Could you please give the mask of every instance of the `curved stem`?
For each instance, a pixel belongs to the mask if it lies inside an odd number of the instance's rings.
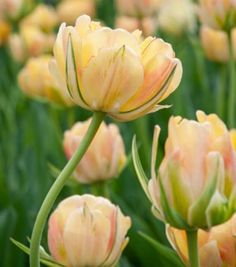
[[[189,263],[189,267],[197,267],[201,266],[199,264],[198,247],[198,243],[197,236],[198,230],[188,230],[186,231],[187,237],[188,247]]]
[[[30,254],[30,267],[40,267],[39,258],[39,250],[42,234],[47,218],[52,207],[57,197],[64,186],[66,182],[85,153],[93,139],[105,115],[104,113],[99,112],[95,112],[92,119],[91,123],[88,129],[86,134],[83,139],[74,155],[66,165],[50,189],[44,200],[40,209],[37,216],[34,226],[31,239]]]
[[[235,79],[235,73],[234,56],[233,47],[231,38],[231,34],[228,35],[229,47],[229,70],[230,78],[229,76],[230,81],[229,88],[228,105],[228,126],[231,128],[233,128],[235,123],[235,103],[236,91],[235,84],[236,86]]]

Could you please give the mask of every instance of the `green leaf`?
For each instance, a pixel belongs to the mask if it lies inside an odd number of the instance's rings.
[[[139,231],[138,233],[147,241],[154,247],[163,259],[164,259],[173,265],[173,266],[178,267],[184,267],[184,265],[181,261],[178,255],[171,249],[157,241],[152,238],[144,233]]]
[[[40,250],[40,262],[50,267],[65,267],[65,266],[60,264],[56,262],[47,254],[45,250],[41,247]],[[10,238],[11,242],[14,244],[20,249],[24,252],[29,255],[30,253],[30,248],[12,238]]]
[[[148,179],[143,169],[138,152],[136,141],[136,137],[134,135],[132,143],[132,155],[134,167],[138,178],[141,185],[145,193],[149,199],[150,201],[150,195],[148,189]]]

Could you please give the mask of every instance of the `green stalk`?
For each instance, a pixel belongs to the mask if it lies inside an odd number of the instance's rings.
[[[39,256],[39,249],[41,241],[42,234],[47,218],[52,207],[57,197],[64,186],[66,182],[73,172],[79,162],[87,150],[95,135],[105,115],[104,113],[99,112],[95,112],[92,119],[91,123],[88,129],[86,134],[83,139],[74,155],[66,165],[50,189],[44,200],[40,209],[37,216],[34,226],[31,239],[30,254],[30,267],[40,267]]]
[[[232,42],[230,33],[229,35],[228,33],[229,47],[229,76],[230,74],[229,81],[229,87],[228,106],[228,125],[231,129],[232,128],[235,126],[235,106],[236,102],[235,100],[236,92],[235,84],[236,86],[235,79],[235,74],[234,55]]]
[[[225,64],[222,64],[220,67],[221,69],[219,78],[218,83],[219,86],[218,87],[216,99],[216,106],[217,114],[223,119],[225,116],[225,104],[224,100],[226,96],[225,94],[226,78],[226,71]]]
[[[199,264],[198,247],[198,243],[197,236],[198,230],[186,230],[188,246],[189,263],[189,267],[197,267],[201,266]]]

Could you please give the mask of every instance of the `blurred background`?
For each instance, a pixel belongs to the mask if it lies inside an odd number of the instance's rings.
[[[0,5],[0,247],[0,267],[18,267],[29,266],[27,256],[10,242],[10,236],[27,245],[27,239],[31,234],[32,228],[39,208],[45,196],[58,173],[67,162],[62,146],[64,130],[68,129],[77,121],[83,121],[91,116],[91,112],[84,110],[77,106],[72,106],[62,101],[61,97],[43,91],[39,93],[35,90],[45,77],[35,75],[35,86],[27,84],[27,77],[22,82],[18,75],[27,65],[32,58],[51,53],[56,33],[61,22],[65,21],[69,24],[74,25],[76,17],[82,14],[86,14],[110,27],[122,27],[132,31],[138,28],[143,31],[144,35],[155,35],[172,44],[177,56],[182,61],[184,73],[180,87],[164,102],[171,107],[132,122],[124,123],[117,123],[124,139],[128,161],[120,176],[109,181],[107,185],[110,199],[121,207],[122,211],[131,217],[133,223],[132,228],[129,232],[130,241],[122,256],[119,266],[136,267],[172,266],[168,259],[161,258],[160,251],[141,236],[140,231],[150,236],[162,244],[169,246],[165,236],[163,224],[154,217],[151,212],[151,207],[135,175],[131,158],[131,143],[133,135],[136,134],[142,157],[142,162],[148,176],[150,175],[150,158],[153,129],[156,124],[161,126],[161,133],[158,160],[162,157],[164,141],[166,137],[168,120],[171,115],[179,115],[189,118],[194,118],[196,110],[201,109],[208,113],[216,112],[226,120],[228,73],[228,64],[225,59],[212,56],[204,45],[204,40],[197,15],[197,3],[190,0],[175,0],[153,1],[149,8],[145,9],[137,4],[136,9],[132,10],[132,1],[98,0],[65,0],[59,1],[7,0],[1,0]],[[86,193],[102,194],[99,185],[87,186],[71,183],[64,188],[57,202],[69,195]],[[47,249],[46,238],[44,233],[43,244]],[[106,117],[107,122],[112,121]]]

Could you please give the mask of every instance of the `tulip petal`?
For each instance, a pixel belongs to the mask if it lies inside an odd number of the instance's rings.
[[[201,249],[199,251],[200,260],[201,264],[201,267],[222,267],[222,263],[221,256],[219,250],[217,246],[217,242],[216,241],[212,241],[201,247]]]

